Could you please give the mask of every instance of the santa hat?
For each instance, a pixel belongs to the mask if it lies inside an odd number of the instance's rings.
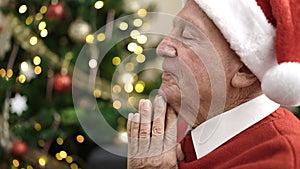
[[[231,47],[240,57],[242,62],[258,77],[261,82],[263,93],[272,100],[280,104],[290,106],[295,106],[300,105],[300,0],[194,0],[200,7],[212,20],[229,43]]]

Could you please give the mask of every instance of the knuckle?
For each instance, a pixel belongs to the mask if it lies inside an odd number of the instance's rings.
[[[164,131],[162,128],[163,127],[157,126],[153,126],[152,131],[152,135],[156,135],[154,136],[159,135],[157,136],[162,135],[163,135]]]
[[[139,134],[140,138],[146,138],[150,136],[150,132],[149,131],[145,129],[141,129]]]

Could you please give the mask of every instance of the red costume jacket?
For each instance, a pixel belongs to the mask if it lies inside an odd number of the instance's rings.
[[[182,149],[185,155],[185,159],[179,163],[179,168],[182,169],[238,169],[300,169],[300,122],[292,113],[285,109],[279,108],[273,113],[254,125],[234,137],[218,148],[201,158],[197,160],[193,145],[191,136],[186,136],[181,143]]]

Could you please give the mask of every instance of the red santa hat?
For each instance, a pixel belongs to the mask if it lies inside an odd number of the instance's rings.
[[[258,77],[261,82],[263,93],[272,100],[280,104],[290,106],[295,106],[300,105],[300,0],[194,0],[200,7],[212,20],[229,43],[231,47],[240,57],[243,63]]]

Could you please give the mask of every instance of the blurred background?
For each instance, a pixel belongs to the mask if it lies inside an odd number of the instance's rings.
[[[126,145],[126,117],[118,112],[129,104],[136,108],[139,99],[148,97],[160,84],[160,71],[152,70],[134,73],[136,68],[147,63],[155,64],[159,62],[153,53],[148,55],[145,49],[156,47],[162,37],[152,38],[146,35],[141,34],[139,30],[150,26],[146,19],[149,12],[162,12],[175,15],[181,7],[181,0],[91,0],[0,0],[0,150],[0,169],[32,169],[36,168],[59,169],[77,169],[126,168],[126,158],[111,154],[94,143],[85,132],[79,122],[74,107],[72,96],[73,71],[76,60],[85,44],[109,42],[113,35],[119,33],[126,33],[128,37],[117,44],[110,50],[99,65],[95,60],[90,59],[88,63],[91,69],[97,67],[101,74],[96,76],[97,83],[92,93],[103,116],[113,129],[117,131],[118,135],[101,134],[101,123],[97,129],[105,141],[112,146],[119,145]],[[117,76],[117,83],[112,83],[113,75],[120,64],[127,59],[124,69],[127,73],[121,72],[122,76]],[[118,95],[125,92],[128,96],[126,100],[119,98],[112,99],[112,94]],[[133,15],[130,19],[119,22],[113,21],[128,15]],[[109,28],[106,23],[112,23],[116,29]],[[82,105],[87,105],[86,101],[82,100]],[[79,82],[83,87],[86,81]],[[298,113],[298,108],[292,110]],[[105,28],[96,33],[100,28]]]
[[[42,0],[0,0],[0,148],[0,169],[20,168],[24,169],[43,168],[51,169],[106,168],[126,168],[126,158],[112,154],[104,150],[92,141],[79,124],[72,100],[72,81],[74,65],[81,50],[85,44],[99,43],[109,41],[112,35],[119,32],[126,33],[128,37],[113,47],[99,65],[91,60],[88,65],[92,68],[97,66],[101,74],[96,79],[99,84],[95,86],[93,94],[97,102],[98,107],[109,124],[118,132],[120,136],[102,135],[112,146],[119,144],[126,144],[126,117],[118,113],[122,106],[128,104],[136,106],[139,98],[147,98],[151,91],[158,88],[160,83],[160,71],[153,72],[127,73],[125,77],[125,82],[111,85],[111,80],[116,69],[129,54],[132,59],[127,62],[125,66],[127,72],[133,71],[139,64],[157,60],[152,56],[148,56],[143,50],[147,48],[155,48],[161,38],[151,39],[145,35],[140,34],[139,30],[150,25],[145,18],[149,12],[163,12],[175,15],[182,5],[180,0],[151,1],[145,0]],[[129,96],[128,100],[112,99],[111,92],[115,94],[126,92]],[[125,20],[119,23],[113,21],[126,15],[132,15],[131,20]],[[107,23],[112,23],[117,29],[105,27]],[[104,27],[103,32],[93,33]],[[101,124],[98,129],[101,131]]]

